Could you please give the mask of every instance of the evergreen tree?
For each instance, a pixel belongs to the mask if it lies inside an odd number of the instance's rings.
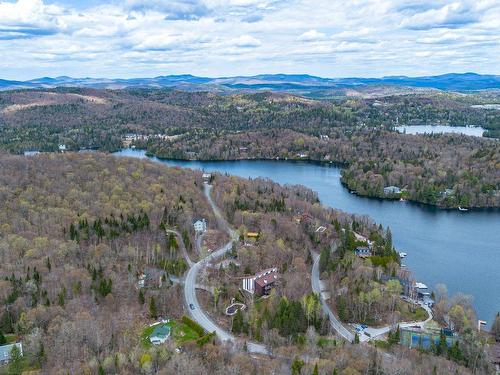
[[[6,338],[1,330],[0,331],[0,345],[3,345],[7,343],[7,342]]]
[[[314,369],[312,375],[319,375],[318,366],[317,362],[314,367]]]
[[[240,309],[238,309],[233,319],[232,330],[232,332],[236,334],[240,334],[243,330],[244,323],[243,319],[243,315]]]
[[[140,305],[144,305],[145,301],[144,293],[143,292],[141,288],[139,291],[138,300],[140,304]]]
[[[45,360],[45,353],[44,346],[42,342],[40,342],[40,347],[36,355],[37,360],[40,366],[42,365],[42,364]]]
[[[495,318],[494,322],[492,326],[491,332],[497,342],[500,342],[500,312],[498,312]]]
[[[149,309],[149,314],[151,318],[156,319],[158,316],[157,308],[155,300],[156,299],[152,296],[150,300]]]
[[[14,345],[10,353],[9,367],[8,374],[15,375],[19,375],[23,373],[22,357],[21,353],[17,345]]]
[[[330,252],[329,248],[326,247],[321,251],[319,263],[319,269],[320,273],[327,271],[330,261]]]
[[[51,272],[51,264],[50,259],[48,256],[46,260],[46,265],[49,272]]]
[[[359,344],[360,342],[359,336],[358,333],[355,333],[354,339],[353,343],[355,344]]]

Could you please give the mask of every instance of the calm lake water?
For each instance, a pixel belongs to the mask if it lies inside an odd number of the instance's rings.
[[[404,125],[404,126],[395,127],[396,130],[401,133],[412,134],[421,134],[456,133],[468,135],[473,136],[482,137],[485,129],[481,127],[452,126],[438,125],[420,125],[408,126]]]
[[[406,202],[392,201],[364,198],[350,193],[340,184],[340,168],[333,166],[302,162],[270,161],[235,161],[211,162],[160,160],[156,158],[150,159],[168,165],[226,173],[246,178],[265,177],[281,184],[302,184],[317,192],[323,204],[351,213],[370,216],[378,223],[391,228],[396,249],[409,253],[404,262],[413,272],[417,279],[432,288],[438,283],[446,284],[450,294],[461,292],[474,296],[474,303],[479,318],[487,321],[490,326],[495,315],[500,309],[500,210],[461,212],[457,210],[440,210],[432,207]],[[126,149],[114,155],[145,158],[145,151]]]

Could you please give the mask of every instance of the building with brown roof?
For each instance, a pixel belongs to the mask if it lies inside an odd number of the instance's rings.
[[[279,275],[276,267],[270,268],[257,273],[254,276],[245,278],[242,281],[244,291],[245,290],[252,294],[254,294],[258,296],[267,295],[269,294],[271,289],[275,286],[275,284],[279,277]]]

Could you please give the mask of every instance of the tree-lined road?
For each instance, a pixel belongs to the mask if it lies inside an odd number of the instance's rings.
[[[313,252],[312,254],[314,261],[312,271],[311,280],[312,288],[313,292],[318,294],[321,302],[323,312],[328,316],[331,325],[335,332],[346,340],[350,342],[354,341],[354,336],[338,319],[328,305],[324,299],[322,295],[323,287],[322,283],[320,279],[319,266],[319,261],[320,255]]]
[[[196,263],[191,266],[186,275],[184,285],[184,294],[185,302],[189,312],[190,316],[208,332],[215,332],[218,338],[223,342],[230,342],[234,343],[238,340],[230,332],[226,331],[220,327],[204,312],[197,299],[196,292],[196,282],[199,271],[205,267],[208,263],[221,257],[227,252],[231,250],[234,241],[237,237],[237,232],[230,228],[210,196],[212,185],[204,184],[204,192],[217,220],[219,227],[229,233],[231,240],[221,248],[213,252],[205,258]],[[268,354],[269,352],[265,345],[249,342],[247,344],[247,350],[252,353]]]

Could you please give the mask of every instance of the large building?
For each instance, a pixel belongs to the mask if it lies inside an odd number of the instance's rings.
[[[257,273],[254,276],[245,278],[242,281],[242,286],[244,290],[252,294],[259,296],[268,295],[278,279],[279,275],[276,267],[270,268]]]

